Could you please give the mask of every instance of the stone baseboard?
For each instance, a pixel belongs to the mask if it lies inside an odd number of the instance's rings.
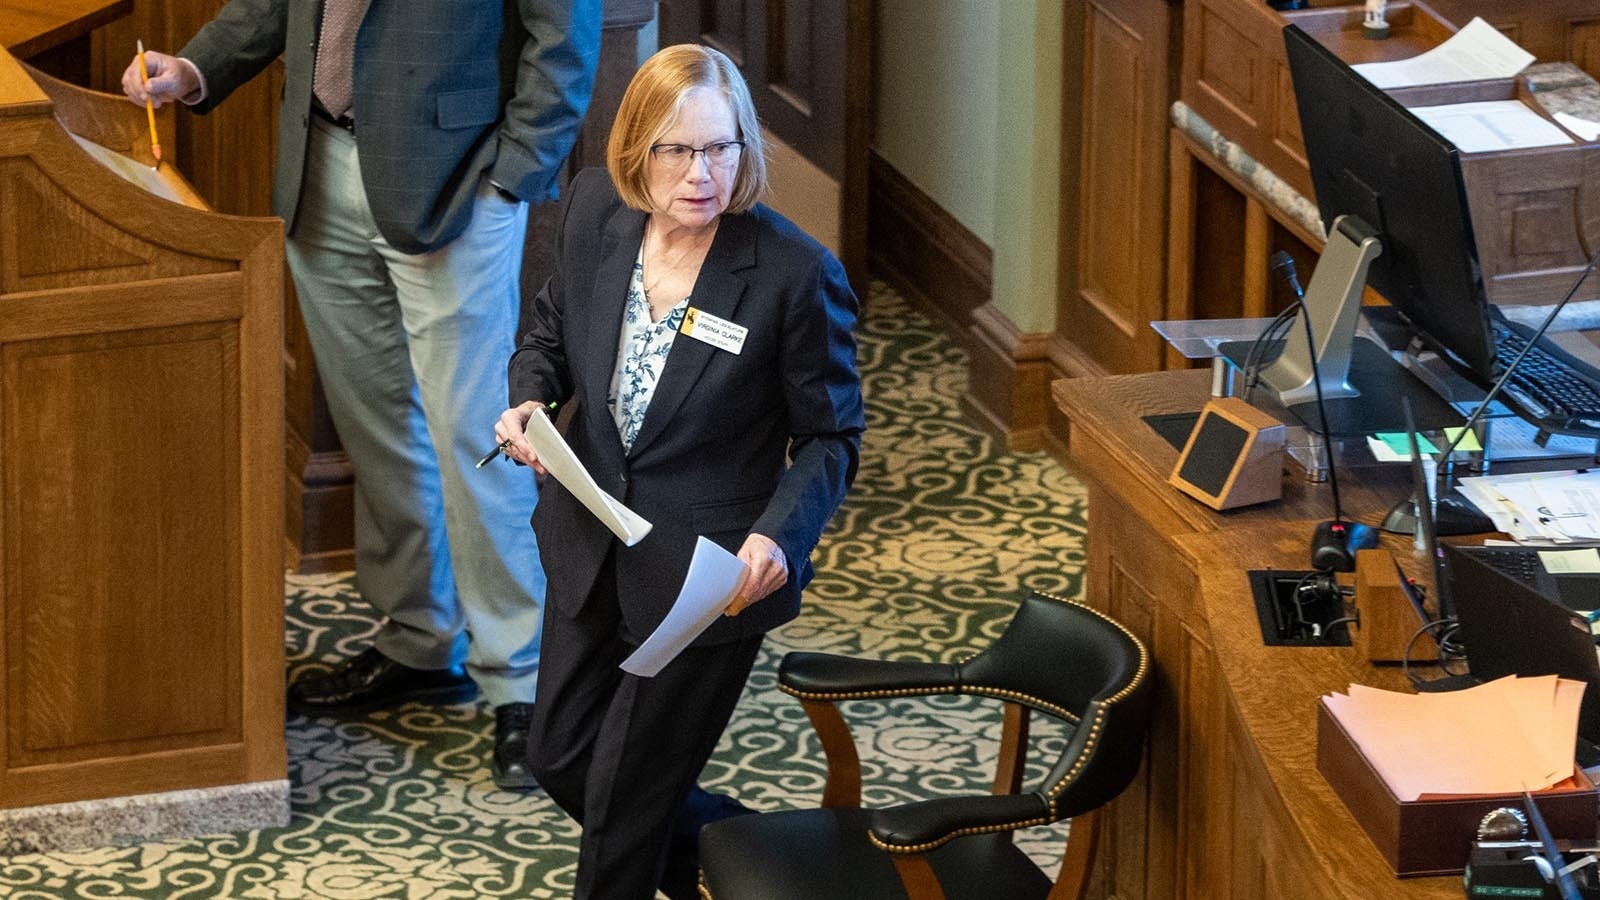
[[[0,810],[0,856],[53,852],[110,846],[122,846],[149,841],[286,826],[290,816],[290,789],[288,780],[278,780]]]

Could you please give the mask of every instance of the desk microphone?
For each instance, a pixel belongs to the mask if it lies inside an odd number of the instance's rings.
[[[1350,572],[1355,570],[1355,557],[1358,550],[1376,546],[1376,534],[1369,526],[1344,520],[1334,456],[1332,448],[1333,437],[1328,421],[1309,309],[1304,304],[1304,292],[1299,282],[1293,257],[1281,250],[1273,254],[1270,261],[1272,270],[1282,275],[1292,290],[1306,336],[1316,394],[1316,405],[1323,434],[1325,456],[1333,504],[1333,519],[1319,523],[1313,533],[1310,550],[1311,565],[1317,570]]]

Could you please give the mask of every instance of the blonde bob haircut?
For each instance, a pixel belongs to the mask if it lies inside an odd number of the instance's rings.
[[[749,210],[765,196],[768,187],[765,150],[754,106],[744,79],[730,59],[717,50],[697,44],[681,44],[661,49],[644,63],[631,80],[622,99],[608,140],[606,164],[619,196],[628,207],[647,212],[652,211],[647,172],[652,145],[676,123],[686,97],[696,89],[712,89],[728,100],[735,114],[739,133],[736,138],[745,142],[726,213],[738,214]]]

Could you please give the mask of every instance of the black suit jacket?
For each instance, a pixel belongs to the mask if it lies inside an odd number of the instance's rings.
[[[557,174],[575,140],[590,97],[597,63],[602,12],[600,0],[372,0],[357,36],[354,59],[356,136],[364,186],[378,228],[391,245],[410,254],[436,248],[458,236],[468,224],[479,177],[487,170],[494,181],[532,203],[555,197]],[[206,113],[281,54],[286,62],[272,208],[292,230],[303,177],[322,0],[230,0],[178,54],[194,62],[205,77],[208,93],[195,111]]]
[[[557,250],[557,271],[535,300],[534,324],[510,362],[510,402],[578,402],[565,438],[601,487],[653,523],[653,531],[635,547],[625,547],[552,478],[545,483],[533,520],[548,581],[547,607],[570,616],[584,603],[608,558],[613,561],[626,638],[641,642],[667,614],[686,573],[698,534],[736,551],[751,531],[768,536],[782,548],[790,566],[785,587],[733,618],[722,617],[698,641],[714,644],[766,631],[798,615],[800,590],[811,577],[810,554],[855,475],[864,420],[853,333],[858,303],[836,258],[795,226],[764,206],[740,215],[724,215],[691,294],[690,306],[749,328],[741,352],[734,354],[681,334],[676,337],[635,443],[626,455],[606,400],[614,369],[629,279],[641,245],[646,215],[621,204],[604,170],[587,170],[574,180]]]

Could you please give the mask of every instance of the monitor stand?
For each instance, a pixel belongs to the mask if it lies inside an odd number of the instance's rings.
[[[1314,366],[1312,362],[1312,348],[1299,338],[1304,326],[1293,330],[1281,355],[1261,372],[1261,381],[1285,408],[1318,400],[1316,380],[1320,376],[1322,397],[1328,400],[1358,396],[1359,390],[1349,382],[1356,325],[1371,262],[1383,252],[1376,231],[1357,217],[1347,215],[1336,218],[1303,299],[1300,315],[1309,315],[1312,335],[1316,342]]]
[[[1315,372],[1320,378],[1331,436],[1351,436],[1406,429],[1400,397],[1411,397],[1418,428],[1439,428],[1461,424],[1464,418],[1435,391],[1373,341],[1356,338],[1356,328],[1369,267],[1382,251],[1376,232],[1358,217],[1346,215],[1336,219],[1303,300],[1301,315],[1309,315],[1315,347],[1307,346],[1302,325],[1291,326],[1288,339],[1275,343],[1281,351],[1266,364],[1261,373],[1258,388],[1312,430],[1321,433]],[[1241,369],[1250,357],[1251,341],[1221,343],[1217,351]]]

